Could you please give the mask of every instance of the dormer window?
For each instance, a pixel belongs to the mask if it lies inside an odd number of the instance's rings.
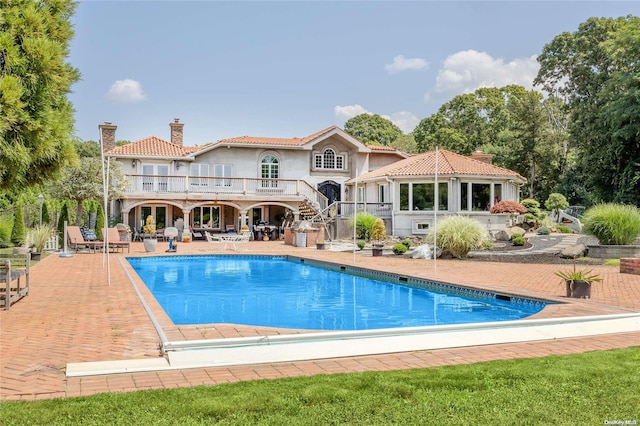
[[[344,165],[345,163],[343,154],[338,154],[331,148],[326,148],[322,153],[318,153],[314,154],[314,169],[344,170]]]

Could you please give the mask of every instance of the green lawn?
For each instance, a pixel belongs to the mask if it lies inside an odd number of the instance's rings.
[[[89,397],[26,402],[5,402],[0,405],[0,423],[4,425],[184,425],[217,424],[252,425],[257,424],[280,425],[327,425],[334,424],[385,425],[389,424],[404,425],[601,425],[614,420],[640,420],[640,346],[629,349],[531,359],[501,361],[447,367],[387,372],[375,372],[254,381],[214,386],[115,394],[102,394]]]

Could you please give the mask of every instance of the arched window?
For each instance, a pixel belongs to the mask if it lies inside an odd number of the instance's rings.
[[[323,158],[324,168],[330,169],[334,169],[335,167],[335,153],[333,149],[326,149],[323,154]]]
[[[318,153],[314,154],[315,169],[333,169],[344,170],[344,155],[337,155],[334,149],[330,148],[326,148],[322,153]]]
[[[275,179],[279,178],[279,160],[275,156],[271,155],[267,155],[262,158],[261,165],[261,177],[265,179]],[[277,187],[277,181],[265,181],[261,182],[263,187]]]

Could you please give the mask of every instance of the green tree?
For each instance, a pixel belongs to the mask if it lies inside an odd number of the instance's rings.
[[[66,221],[68,225],[69,223],[69,216],[68,207],[66,202],[63,202],[59,219],[57,227],[58,233],[61,239],[61,242],[65,240],[62,239],[65,237],[64,230],[64,224]]]
[[[51,221],[48,209],[47,204],[45,201],[42,206],[42,223],[45,224],[49,224],[52,222]]]
[[[91,140],[86,141],[74,140],[74,145],[76,152],[80,158],[91,157],[101,157],[101,152],[99,143]]]
[[[102,159],[93,157],[86,157],[81,159],[79,165],[67,168],[61,180],[51,185],[49,192],[56,198],[71,200],[76,201],[77,205],[76,216],[76,225],[80,226],[82,221],[84,205],[84,201],[99,201],[103,199],[104,195],[103,190]],[[109,194],[110,198],[121,196],[121,188],[115,185],[114,182],[124,182],[121,171],[116,163],[112,163],[109,173],[110,177]]]
[[[14,215],[14,219],[13,226],[11,234],[11,241],[16,245],[22,245],[25,241],[26,233],[26,229],[24,221],[24,214],[22,202],[15,205]]]
[[[389,145],[399,150],[406,153],[413,154],[417,153],[418,151],[417,145],[413,134],[409,134],[407,135],[403,135],[398,138]]]
[[[104,239],[103,232],[105,217],[104,210],[102,204],[96,202],[97,206],[96,224],[95,231],[97,240],[99,240],[103,241]]]
[[[43,1],[23,0],[2,1],[0,12],[0,189],[19,190],[45,182],[58,174],[64,166],[75,160],[75,154],[70,138],[74,124],[72,105],[67,98],[73,83],[79,80],[79,72],[65,61],[69,53],[69,44],[73,34],[70,20],[76,5],[70,0]]]
[[[638,144],[640,112],[638,101],[640,90],[638,56],[640,49],[640,18],[629,16],[620,18],[591,18],[579,25],[577,31],[561,33],[545,46],[538,60],[541,68],[534,82],[548,92],[565,98],[572,119],[569,125],[569,144],[575,148],[574,164],[568,163],[569,171],[581,177],[572,181],[579,186],[571,189],[566,181],[561,190],[571,196],[585,196],[579,202],[590,203],[602,201],[630,202],[640,206],[640,148]]]
[[[345,123],[344,130],[348,133],[366,144],[381,145],[389,146],[403,134],[400,128],[395,125],[391,121],[376,114],[370,114],[364,113],[350,119]]]

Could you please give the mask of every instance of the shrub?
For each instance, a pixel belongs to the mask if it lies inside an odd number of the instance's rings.
[[[436,236],[436,244],[441,250],[459,258],[466,257],[469,251],[481,248],[485,240],[490,239],[485,227],[478,221],[465,216],[449,216],[438,223],[437,230],[430,230],[426,241],[433,241],[434,232],[437,231]]]
[[[582,218],[585,232],[592,235],[597,238],[600,244],[605,245],[624,245],[633,244],[635,239],[640,235],[640,209],[634,206],[620,204],[607,203],[594,206],[587,210]]]
[[[543,226],[539,228],[538,227],[537,234],[540,235],[548,235],[552,232],[551,231],[548,227],[544,226]]]
[[[514,201],[504,200],[497,203],[490,209],[490,213],[494,214],[501,213],[510,213],[514,214],[517,213],[523,213],[527,212],[527,208],[521,204]]]
[[[534,199],[529,198],[521,201],[521,204],[528,210],[524,215],[525,221],[530,224],[534,227],[538,227],[538,222],[544,218],[545,214],[540,209],[540,203]]]
[[[358,240],[357,242],[357,246],[359,250],[361,250],[365,247],[365,243],[366,244],[364,240]]]
[[[411,240],[407,238],[407,239],[402,240],[401,243],[402,244],[408,249],[410,248],[411,244]]]
[[[512,237],[511,241],[514,246],[521,246],[525,245],[526,241],[526,239],[522,236],[519,234],[517,234],[513,237]]]
[[[561,233],[573,233],[573,231],[570,227],[563,225],[557,225],[556,228],[557,231]]]
[[[54,235],[54,227],[48,224],[43,223],[42,225],[39,225],[34,228],[29,230],[28,235],[28,246],[34,247],[35,252],[41,253],[43,250],[48,240]]]
[[[10,247],[11,245],[10,241],[12,228],[13,220],[12,216],[7,214],[0,216],[0,248]]]
[[[371,237],[371,233],[374,225],[376,221],[376,216],[366,212],[358,212],[355,217],[355,223],[357,238],[359,239],[363,239],[368,241]],[[351,226],[354,226],[354,220],[353,215],[350,220]]]
[[[393,253],[397,255],[401,255],[405,253],[407,251],[407,247],[404,244],[400,243],[396,243],[392,248]]]
[[[510,239],[511,241],[515,238],[524,238],[524,235],[519,233],[516,233],[512,234]]]
[[[25,241],[26,235],[26,229],[24,221],[23,208],[21,203],[17,203],[15,207],[14,214],[14,218],[13,227],[11,235],[11,242],[18,246],[22,245]]]
[[[102,232],[104,225],[105,218],[104,214],[104,210],[101,204],[98,204],[97,207],[96,222],[95,231],[96,235],[96,239],[101,241],[104,240],[103,232]]]
[[[375,221],[375,222],[371,231],[371,239],[377,241],[384,240],[386,236],[386,228],[383,219],[379,218],[378,217]]]
[[[557,215],[557,211],[566,209],[569,205],[568,201],[566,200],[565,196],[559,193],[551,193],[545,202],[545,208],[548,210],[554,211]]]

